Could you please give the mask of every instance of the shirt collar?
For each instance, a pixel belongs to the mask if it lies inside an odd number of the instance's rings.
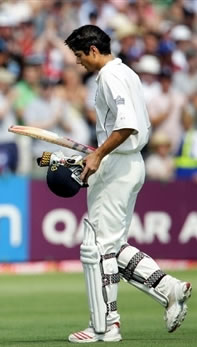
[[[96,83],[100,77],[101,73],[107,68],[112,65],[118,65],[122,63],[122,60],[119,58],[113,58],[115,59],[111,60],[104,65],[100,70],[98,73],[97,77],[96,78]]]

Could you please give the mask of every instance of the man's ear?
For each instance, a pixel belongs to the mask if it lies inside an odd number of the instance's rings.
[[[90,52],[94,53],[92,54],[95,55],[99,53],[99,52],[98,48],[96,46],[92,45],[90,47]]]

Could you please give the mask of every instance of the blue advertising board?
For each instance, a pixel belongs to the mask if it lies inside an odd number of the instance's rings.
[[[23,177],[11,175],[2,175],[0,178],[0,262],[24,261],[28,260],[29,254],[29,199],[29,181],[27,177]]]

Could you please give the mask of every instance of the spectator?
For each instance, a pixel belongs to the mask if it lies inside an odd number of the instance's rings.
[[[18,163],[18,150],[17,145],[15,141],[15,134],[8,132],[8,128],[13,124],[15,124],[15,117],[12,108],[13,93],[11,87],[16,77],[4,68],[0,68],[0,173],[16,172]]]
[[[191,1],[189,0],[183,2],[183,23],[187,26],[193,31],[195,31],[196,20],[195,9],[194,4],[192,5]],[[197,2],[195,1],[193,1],[193,3]]]
[[[160,91],[160,85],[158,81],[158,77],[160,72],[160,63],[158,59],[153,55],[145,55],[140,58],[139,63],[133,64],[134,71],[135,69],[137,73],[138,73],[141,79],[142,84],[144,91],[145,100],[147,105],[149,104],[151,100],[155,99]]]
[[[74,65],[66,65],[62,74],[62,82],[65,89],[66,97],[68,101],[69,102],[80,112],[81,116],[84,116],[84,110],[85,102],[87,95],[87,91],[85,86],[82,82],[83,72],[78,71]]]
[[[193,180],[197,182],[197,131],[194,125],[195,121],[194,114],[193,114],[187,110],[184,110],[182,114],[182,119],[181,117],[182,124],[184,131],[183,135],[181,139],[179,148],[177,152],[175,161],[176,165],[176,179],[189,179]]]
[[[53,20],[55,20],[56,26],[56,30],[57,36],[61,37],[63,39],[68,35],[70,30],[74,30],[79,24],[79,15],[80,9],[83,3],[83,1],[75,0],[69,1],[55,0],[54,2],[53,9],[54,7],[53,14]]]
[[[187,26],[183,25],[178,25],[171,29],[171,38],[175,43],[177,48],[173,51],[172,56],[172,60],[175,67],[176,65],[177,70],[186,71],[187,71],[188,65],[186,56],[186,52],[187,52],[191,45],[192,33],[190,29]]]
[[[18,24],[24,22],[28,20],[32,17],[32,12],[31,1],[22,0],[18,1],[14,0],[10,0],[10,1],[3,2],[1,5],[1,9],[4,16],[8,18],[12,19],[13,22]]]
[[[23,121],[25,125],[36,127],[48,130],[58,132],[59,128],[59,124],[61,127],[61,113],[60,104],[54,94],[54,87],[53,83],[49,80],[43,79],[40,83],[39,91],[36,97],[32,99],[26,107],[24,113]],[[54,147],[58,148],[52,144],[48,143],[44,143],[43,141],[33,140],[32,143],[32,148],[33,158],[40,156],[44,150],[49,151],[53,151]]]
[[[185,109],[187,112],[191,113],[192,117],[193,115],[194,121],[194,126],[197,130],[197,93],[195,92],[190,98],[190,100],[186,106]]]
[[[61,86],[57,87],[49,80],[41,80],[40,88],[40,92],[38,96],[29,104],[25,111],[24,115],[24,119],[25,125],[28,125],[44,129],[58,133],[59,135],[66,136],[75,140],[82,143],[89,143],[89,130],[84,120],[81,116],[78,110],[67,100],[66,95],[64,89],[60,91]],[[43,151],[52,151],[59,150],[59,147],[54,145],[55,144],[46,143],[42,141],[34,140],[33,142],[32,151],[34,159],[42,154]],[[73,153],[73,152],[69,150],[65,150],[66,154]]]
[[[158,30],[158,27],[161,20],[161,18],[156,6],[154,6],[150,0],[133,0],[135,1],[131,1],[131,3],[133,2],[136,9],[137,15],[137,22],[136,24],[141,28],[149,31],[153,31],[153,32]]]
[[[7,1],[0,1],[0,66],[6,69],[15,76],[14,82],[16,91],[13,106],[16,118],[15,123],[24,124],[24,114],[31,103],[39,98],[39,80],[45,78],[59,84],[53,91],[62,106],[62,116],[65,121],[64,133],[74,138],[79,136],[81,142],[89,140],[96,147],[94,128],[95,122],[95,111],[93,107],[95,92],[95,76],[87,75],[77,66],[73,72],[71,67],[75,60],[74,54],[64,44],[64,37],[80,25],[89,23],[98,25],[112,36],[112,48],[114,55],[119,57],[139,74],[143,85],[146,102],[149,110],[154,132],[161,131],[169,135],[172,142],[172,150],[175,154],[183,130],[180,121],[180,114],[184,103],[184,111],[196,113],[195,95],[197,91],[197,55],[196,16],[197,12],[196,1],[190,0],[165,1],[149,0],[83,0],[66,1],[62,0],[46,0],[42,1],[28,0],[11,0]],[[170,67],[172,73],[170,78],[159,77],[160,70],[165,70]],[[17,137],[17,144],[20,149],[27,148],[22,137]],[[84,130],[85,137],[80,136],[78,128],[81,123]],[[148,155],[149,147],[145,148],[142,153]],[[164,91],[168,83],[169,91]],[[26,169],[18,172],[26,173]],[[8,98],[9,92],[3,98]],[[21,159],[26,155],[21,154]]]
[[[187,102],[183,109],[183,113],[188,114],[192,116],[194,121],[194,126],[197,130],[197,93],[194,93],[190,98],[188,102],[188,104]]]
[[[170,69],[166,69],[161,72],[159,77],[160,85],[160,90],[156,97],[152,97],[147,104],[150,118],[152,125],[153,129],[153,133],[157,131],[162,132],[168,135],[170,139],[172,146],[172,152],[175,153],[177,149],[182,132],[181,119],[181,115],[182,109],[186,102],[186,98],[183,93],[178,92],[173,88],[172,83],[172,73]]]
[[[173,82],[174,87],[178,90],[185,94],[185,95],[190,96],[197,92],[197,52],[195,49],[191,49],[186,52],[186,55],[188,67],[187,71],[178,71],[174,73]]]
[[[143,46],[138,38],[138,34],[137,27],[134,26],[130,24],[131,25],[126,24],[128,25],[120,27],[116,31],[116,37],[118,40],[120,47],[119,46],[119,51],[117,55],[126,65],[131,66],[133,62],[137,61],[141,55],[143,50]]]
[[[183,23],[183,4],[184,0],[170,0],[170,5],[168,9],[168,6],[165,12],[165,18],[171,21],[175,25],[181,23]],[[187,2],[190,1],[190,0],[186,0]],[[194,0],[191,0],[192,1]]]
[[[0,66],[5,68],[15,75],[15,80],[19,78],[21,73],[21,70],[22,60],[20,56],[10,51],[6,42],[6,41],[1,38],[0,41]]]
[[[80,143],[85,144],[90,144],[91,132],[86,119],[86,113],[85,104],[80,103],[84,97],[84,93],[86,93],[86,89],[81,85],[82,89],[81,91],[79,85],[78,88],[79,88],[78,92],[80,96],[79,100],[76,100],[76,98],[71,96],[71,92],[67,94],[67,89],[62,80],[62,82],[56,86],[56,94],[59,99],[60,103],[61,115],[61,123],[62,131],[60,128],[59,131],[63,135],[75,140]],[[67,150],[67,153],[73,154],[72,149],[71,151]],[[76,76],[75,79],[76,82]],[[77,79],[78,80],[79,76]]]
[[[84,128],[84,134],[86,134],[84,138],[85,143],[91,142],[91,145],[95,145],[94,136],[92,129],[91,124],[95,124],[95,117],[94,112],[91,112],[92,108],[91,105],[90,98],[88,103],[88,98],[92,97],[92,101],[94,102],[95,96],[95,87],[96,83],[95,80],[96,76],[92,77],[95,79],[90,79],[89,82],[83,83],[83,78],[85,78],[85,70],[79,68],[79,70],[71,64],[72,65],[66,65],[63,72],[61,84],[59,88],[60,92],[63,96],[63,100],[66,101],[67,106],[66,107],[70,109],[71,114],[75,115],[76,122],[78,117],[79,124],[81,123],[82,128]],[[76,134],[77,137],[80,136]]]
[[[23,77],[20,81],[16,83],[15,90],[15,97],[14,108],[16,115],[18,124],[24,124],[24,118],[23,120],[25,110],[31,102],[31,101],[37,97],[38,90],[38,86],[40,75],[41,70],[40,69],[40,65],[35,64],[35,62],[30,60],[27,60],[24,66],[23,71]]]
[[[32,19],[30,19],[26,21],[20,23],[20,25],[18,29],[18,38],[17,42],[19,47],[20,47],[20,51],[21,55],[25,58],[34,54],[35,34],[35,28],[34,23]]]
[[[109,0],[88,0],[84,2],[83,2],[79,10],[79,26],[86,24],[90,24],[91,19],[91,15],[92,13],[96,13],[97,15],[97,19],[95,25],[99,26],[100,27],[104,30],[108,30],[108,23],[109,19],[117,13],[117,12],[115,8],[112,4],[111,5]]]
[[[176,72],[177,67],[174,65],[172,57],[173,52],[175,49],[175,44],[173,41],[173,40],[163,37],[160,41],[157,48],[157,55],[160,61],[161,67],[162,69],[169,68],[174,72],[175,70]]]
[[[63,67],[64,69],[64,64],[72,64],[74,61],[74,57],[69,50],[64,44],[62,40],[57,35],[53,22],[48,21],[47,26],[43,33],[37,40],[35,44],[35,51],[39,56],[43,57],[43,61],[42,74],[43,76],[52,80],[55,82],[59,81],[62,77]]]
[[[148,31],[145,34],[144,32],[143,41],[144,45],[143,52],[144,55],[156,55],[157,53],[157,49],[159,41],[159,37],[158,32],[154,32]]]
[[[35,28],[35,34],[36,38],[40,37],[43,33],[46,27],[46,24],[50,16],[51,8],[51,0],[39,1],[35,1],[33,0],[31,3],[33,6],[34,17],[33,20]]]
[[[112,43],[112,47],[114,54],[121,58],[124,63],[130,66],[132,62],[138,60],[142,53],[143,48],[143,44],[138,37],[140,34],[139,28],[131,22],[126,14],[121,13],[117,13],[108,21],[108,25],[111,32],[112,30],[112,34],[113,39]]]
[[[174,178],[175,165],[174,164],[174,159],[171,152],[171,142],[169,138],[165,133],[158,132],[154,134],[153,135],[150,142],[150,148],[151,152],[148,156],[145,161],[146,172],[147,174],[147,178],[151,180],[168,181],[172,181]]]

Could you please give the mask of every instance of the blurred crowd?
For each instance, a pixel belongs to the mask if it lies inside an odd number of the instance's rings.
[[[94,102],[96,86],[94,74],[87,73],[85,69],[75,63],[75,58],[71,51],[64,45],[64,41],[75,28],[85,24],[94,24],[99,26],[112,37],[112,53],[137,72],[142,82],[146,102],[152,125],[152,134],[148,144],[143,151],[147,173],[147,179],[167,181],[178,179],[187,179],[197,181],[197,0],[29,0],[0,0],[0,173],[16,173],[42,176],[43,170],[36,167],[36,159],[45,151],[55,151],[61,149],[53,145],[14,134],[6,131],[11,124],[28,125],[43,128],[71,138],[81,143],[97,146],[95,132],[95,115]],[[66,155],[76,154],[72,150],[62,149]]]

